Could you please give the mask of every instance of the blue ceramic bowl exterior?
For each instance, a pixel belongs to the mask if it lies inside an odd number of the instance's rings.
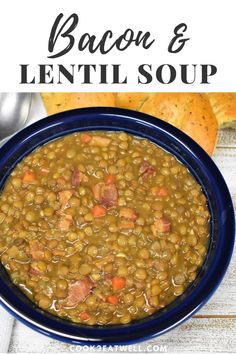
[[[214,163],[201,147],[179,130],[168,124],[158,119],[138,112],[113,108],[103,108],[88,108],[64,112],[44,119],[24,129],[11,138],[0,150],[0,190],[2,189],[8,176],[19,161],[37,147],[51,140],[76,131],[100,130],[117,131],[124,131],[150,140],[176,156],[191,172],[201,185],[207,198],[211,216],[211,231],[209,247],[206,259],[196,279],[183,294],[167,307],[144,319],[125,325],[103,326],[93,326],[79,325],[56,317],[40,309],[27,298],[10,280],[3,266],[0,266],[0,302],[11,314],[30,327],[53,338],[75,344],[124,344],[137,342],[162,334],[178,325],[194,314],[209,299],[220,283],[226,271],[232,254],[235,234],[234,215],[233,207],[230,195],[224,179]]]

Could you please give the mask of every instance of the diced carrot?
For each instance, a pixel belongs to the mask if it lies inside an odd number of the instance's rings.
[[[63,231],[68,231],[71,226],[73,222],[73,217],[70,215],[62,215],[59,222],[59,228]]]
[[[31,171],[26,171],[23,176],[23,183],[32,184],[34,184],[36,182],[36,178],[35,174]]]
[[[81,320],[85,320],[84,321],[89,319],[90,318],[90,314],[86,311],[82,311],[80,314],[80,316]]]
[[[112,286],[114,290],[116,290],[123,289],[126,285],[126,279],[122,277],[115,276],[112,280]]]
[[[81,135],[81,141],[84,143],[89,143],[92,139],[91,135],[90,135],[86,133],[85,133]]]
[[[92,209],[92,213],[95,218],[102,217],[106,215],[106,209],[103,207],[99,205],[97,205]]]
[[[123,221],[119,223],[119,229],[132,229],[136,226],[135,225],[133,221]]]
[[[110,138],[99,136],[93,136],[90,142],[90,145],[95,146],[102,147],[106,147],[110,144],[111,140]]]
[[[164,197],[168,195],[167,189],[163,186],[159,189],[158,194],[158,196],[163,196]]]
[[[115,182],[115,176],[111,174],[107,175],[106,174],[105,180],[106,184],[114,184]]]
[[[118,297],[115,295],[111,295],[107,297],[107,302],[111,303],[109,304],[117,305],[118,303]]]
[[[129,208],[121,208],[119,214],[120,217],[123,217],[130,220],[135,221],[136,221],[136,220],[138,216],[134,211],[133,209]]]

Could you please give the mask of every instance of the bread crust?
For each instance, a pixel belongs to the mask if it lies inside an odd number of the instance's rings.
[[[236,130],[236,92],[233,92],[229,93],[207,93],[207,95],[219,125],[219,127],[224,129],[227,128],[235,128]]]
[[[122,92],[116,94],[116,106],[122,108],[132,109],[135,110],[139,110],[142,105],[145,101],[146,100],[150,98],[150,96],[154,94],[155,93],[141,92]]]
[[[41,93],[42,98],[46,109],[49,115],[53,114],[67,110],[78,108],[98,106],[110,106],[115,107],[115,93],[97,93],[91,92],[93,93]]]
[[[180,129],[196,141],[199,145],[203,147],[208,154],[212,155],[216,146],[218,124],[209,102],[205,94],[195,93],[156,93],[144,102],[140,109],[140,111],[157,117],[171,124]]]

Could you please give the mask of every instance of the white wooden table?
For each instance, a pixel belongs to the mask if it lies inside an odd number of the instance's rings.
[[[222,283],[217,291],[206,305],[201,309],[199,313],[182,325],[168,333],[158,338],[141,343],[139,347],[123,348],[118,348],[117,352],[145,352],[152,353],[156,352],[177,353],[236,353],[236,258],[235,251],[232,260],[226,275]],[[53,340],[35,332],[17,321],[15,321],[10,344],[9,352],[14,353],[63,353],[82,352],[81,348],[75,348],[63,343]],[[213,159],[221,171],[227,183],[231,193],[235,207],[236,205],[236,131],[230,130],[226,131],[220,131],[217,147]],[[40,114],[44,115],[42,108],[39,109],[36,102],[35,109],[32,114]],[[89,352],[95,352],[92,348]]]

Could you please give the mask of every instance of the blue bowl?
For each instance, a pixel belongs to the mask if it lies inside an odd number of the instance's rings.
[[[12,315],[30,327],[53,338],[75,344],[124,344],[138,342],[162,334],[183,322],[203,306],[219,285],[226,271],[232,254],[235,234],[234,215],[233,207],[230,195],[224,179],[215,164],[199,145],[179,130],[168,124],[156,118],[134,111],[111,108],[87,108],[60,113],[42,120],[22,130],[9,140],[0,150],[0,189],[2,189],[6,180],[13,169],[19,161],[37,147],[51,140],[76,131],[100,130],[119,131],[124,131],[150,140],[174,155],[187,167],[199,182],[207,198],[211,216],[211,227],[209,247],[205,261],[196,279],[181,296],[165,308],[148,317],[126,325],[100,326],[89,326],[76,324],[52,315],[40,309],[25,296],[11,281],[3,266],[0,266],[0,302]]]

